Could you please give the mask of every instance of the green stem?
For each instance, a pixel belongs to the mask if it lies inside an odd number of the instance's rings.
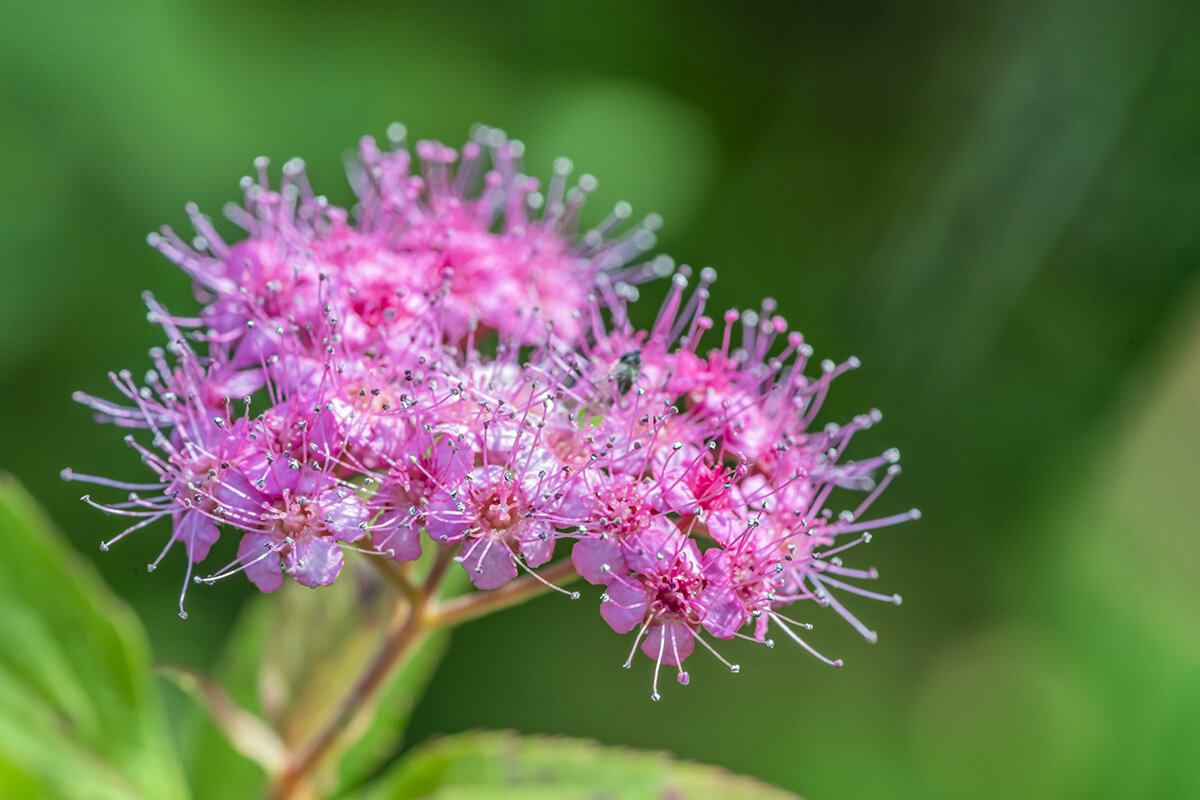
[[[342,736],[368,708],[392,675],[402,666],[408,653],[431,629],[427,623],[426,612],[428,596],[417,595],[417,603],[401,603],[408,611],[398,613],[375,655],[343,698],[330,720],[314,737],[290,754],[286,765],[277,778],[268,796],[272,800],[297,800],[315,797],[314,790],[309,783],[310,777],[327,757],[336,749]]]
[[[435,627],[450,626],[521,603],[546,591],[556,582],[568,583],[578,578],[571,560],[565,559],[539,571],[540,578],[530,575],[490,591],[467,594],[441,603],[429,612]]]
[[[374,558],[372,562],[380,572],[392,585],[396,587],[411,605],[419,601],[420,590],[410,582],[408,575],[407,564],[402,564],[394,561],[389,558]]]
[[[370,713],[379,694],[405,662],[416,646],[434,631],[520,603],[549,590],[556,581],[565,582],[578,578],[569,558],[541,570],[540,577],[529,575],[492,591],[473,593],[443,601],[437,600],[441,584],[457,552],[457,547],[442,547],[438,552],[424,581],[415,586],[401,565],[386,559],[372,559],[374,563],[399,592],[395,613],[379,648],[343,697],[327,723],[310,739],[288,754],[283,767],[276,775],[268,795],[269,800],[313,800],[319,796],[312,778],[330,757],[348,745],[349,732],[364,728],[358,724],[363,715]]]

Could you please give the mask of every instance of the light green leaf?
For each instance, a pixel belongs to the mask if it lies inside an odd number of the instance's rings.
[[[719,768],[678,761],[668,754],[607,747],[591,741],[545,737],[525,737],[510,732],[465,734],[434,741],[409,754],[374,786],[356,796],[356,800],[583,800],[664,800],[798,800],[797,796],[749,778],[734,775]]]
[[[342,575],[331,586],[311,589],[289,581],[281,591],[255,599],[247,608],[232,635],[219,674],[220,682],[231,701],[265,721],[289,751],[295,752],[332,718],[338,703],[383,641],[384,631],[397,608],[397,591],[381,579],[366,559],[349,559]],[[329,772],[316,776],[316,783],[331,796],[357,785],[397,752],[410,713],[442,655],[448,637],[444,631],[424,639],[371,707],[372,714],[352,736],[354,743],[331,761]],[[200,797],[219,797],[225,800],[260,797],[268,779],[264,770],[235,751],[201,708],[190,770],[194,792]]]
[[[0,560],[0,691],[0,795],[6,798],[50,798],[66,800],[171,800],[187,796],[150,668],[150,655],[143,630],[133,614],[115,599],[87,565],[73,557],[30,497],[10,476],[0,476],[0,534],[4,555]]]
[[[1170,344],[1151,369],[1129,385],[1123,401],[1127,411],[1118,430],[1103,430],[1102,447],[1093,448],[1082,467],[1074,466],[1083,489],[1044,524],[1046,534],[1031,547],[1026,563],[1036,566],[1023,585],[1051,587],[1047,594],[1022,591],[1012,600],[1030,605],[1028,613],[1055,623],[1054,631],[1088,666],[1087,682],[1102,703],[1104,725],[1097,725],[1102,747],[1097,768],[1087,777],[1109,797],[1200,797],[1200,761],[1194,757],[1200,737],[1200,599],[1194,567],[1200,557],[1197,521],[1200,517],[1200,413],[1200,294],[1193,294],[1170,331]]]

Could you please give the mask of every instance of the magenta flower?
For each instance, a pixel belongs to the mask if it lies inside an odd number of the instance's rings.
[[[407,452],[394,459],[387,459],[387,471],[375,479],[379,486],[369,502],[369,508],[374,519],[370,527],[373,545],[399,562],[413,560],[421,555],[420,531],[428,522],[427,513],[431,500],[441,492],[463,485],[470,466],[468,459],[471,454],[460,448],[452,437],[422,433],[411,440]]]
[[[570,162],[557,160],[545,191],[522,171],[522,145],[484,127],[460,150],[420,141],[413,160],[396,125],[388,152],[366,137],[349,172],[358,201],[352,214],[313,192],[300,161],[289,161],[272,189],[265,158],[243,183],[244,203],[227,212],[246,236],[228,243],[194,206],[187,209],[198,234],[189,242],[166,228],[149,240],[193,280],[202,306],[194,318],[173,315],[147,295],[151,318],[164,329],[169,346],[151,351],[154,368],[139,386],[126,371],[109,376],[122,400],[77,396],[103,420],[130,431],[126,440],[154,475],[148,483],[131,483],[64,471],[66,477],[130,493],[124,501],[90,504],[132,523],[103,546],[165,518],[173,529],[156,567],[178,541],[188,562],[179,613],[193,569],[229,532],[236,558],[195,581],[210,584],[241,572],[264,592],[280,588],[285,573],[307,587],[326,586],[339,576],[347,550],[363,552],[400,574],[429,547],[459,562],[479,590],[495,589],[571,551],[564,565],[603,590],[599,613],[617,633],[634,633],[633,647],[654,660],[653,697],[663,663],[688,682],[682,663],[700,646],[737,672],[712,640],[771,643],[774,630],[836,667],[804,639],[794,606],[830,607],[872,642],[876,636],[843,601],[852,596],[898,603],[900,598],[862,588],[877,572],[843,563],[876,530],[917,516],[915,511],[872,518],[867,512],[899,470],[894,449],[857,461],[846,457],[855,434],[881,420],[876,410],[841,425],[816,422],[832,380],[859,366],[856,359],[810,366],[812,350],[766,299],[756,311],[726,311],[716,323],[706,312],[714,270],[693,274],[664,257],[637,261],[653,243],[657,217],[626,227],[631,209],[622,203],[597,227],[579,233],[579,209],[595,181],[588,176],[569,186]],[[668,294],[648,330],[630,323],[636,283],[669,275]]]
[[[732,587],[723,574],[713,573],[709,565],[719,553],[713,548],[701,555],[695,541],[677,529],[660,526],[648,529],[627,543],[625,557],[629,567],[629,574],[613,574],[602,600],[601,615],[618,633],[625,633],[637,629],[634,650],[640,642],[642,651],[656,661],[652,696],[658,700],[657,679],[662,663],[679,667],[678,682],[686,684],[689,678],[681,665],[694,649],[696,639],[716,654],[701,636],[702,629],[722,639],[732,638],[745,621],[743,609]],[[739,668],[723,660],[735,673]],[[624,665],[631,666],[632,652]]]
[[[243,535],[238,548],[239,568],[263,591],[274,591],[282,586],[282,576],[285,572],[302,584],[312,587],[331,584],[342,568],[343,558],[339,543],[356,541],[365,534],[367,510],[353,493],[329,480],[307,475],[297,480],[298,485],[308,484],[316,491],[312,494],[298,494],[283,488],[278,495],[246,492],[239,503],[230,502],[228,508],[241,510],[248,532]],[[252,529],[247,521],[256,516],[259,523]],[[205,580],[211,582],[224,575],[219,574]]]
[[[539,192],[539,181],[522,174],[523,146],[498,130],[480,127],[460,152],[436,142],[418,141],[416,169],[407,150],[380,151],[374,140],[365,136],[359,148],[361,162],[351,174],[362,210],[358,228],[380,238],[425,284],[410,289],[443,292],[439,322],[448,340],[457,341],[477,326],[525,341],[541,340],[548,325],[560,339],[575,340],[581,333],[579,314],[599,275],[634,283],[650,276],[645,268],[624,266],[653,246],[659,219],[653,215],[615,241],[608,236],[631,215],[627,204],[620,204],[606,221],[575,240],[579,211],[596,180],[585,174],[575,187],[567,187],[572,162],[558,158],[545,196]],[[406,133],[401,125],[388,129],[393,145],[403,143]]]

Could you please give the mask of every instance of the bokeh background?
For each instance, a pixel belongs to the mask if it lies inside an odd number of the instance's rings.
[[[659,245],[683,263],[717,267],[716,306],[749,304],[770,293],[825,358],[861,357],[864,368],[836,382],[825,420],[839,420],[876,405],[886,420],[858,442],[859,454],[898,445],[906,471],[880,501],[884,512],[921,506],[924,519],[880,534],[865,553],[905,605],[853,604],[881,636],[871,647],[831,614],[815,617],[814,641],[848,665],[831,671],[795,648],[727,648],[744,667],[738,677],[696,655],[692,685],[649,702],[649,662],[620,670],[629,643],[600,622],[594,596],[574,604],[554,597],[463,627],[413,721],[410,739],[480,727],[563,733],[670,751],[766,778],[815,800],[1200,797],[1200,303],[1200,16],[1191,2],[702,2],[334,3],[39,0],[0,7],[0,466],[16,474],[147,624],[159,658],[211,666],[248,589],[234,580],[191,595],[188,622],[174,615],[181,555],[150,576],[144,567],[165,540],[166,528],[98,553],[114,522],[84,507],[59,468],[135,476],[139,467],[113,430],[93,425],[71,390],[105,393],[106,370],[147,367],[146,349],[159,342],[138,297],[148,287],[174,307],[189,307],[187,282],[143,241],[161,223],[184,227],[186,200],[216,214],[257,155],[305,158],[318,190],[348,202],[341,157],[360,137],[401,119],[414,137],[460,142],[474,121],[501,127],[526,142],[528,171],[546,178],[553,157],[566,154],[601,181],[588,212],[598,219],[618,199],[666,217]]]

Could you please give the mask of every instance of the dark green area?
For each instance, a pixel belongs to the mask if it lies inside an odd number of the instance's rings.
[[[60,467],[136,479],[140,466],[115,431],[93,425],[70,391],[104,392],[106,370],[147,368],[146,348],[159,343],[138,296],[146,288],[181,310],[190,302],[186,280],[143,242],[163,222],[184,229],[186,200],[217,214],[256,155],[305,157],[318,190],[347,202],[340,155],[360,137],[401,119],[414,137],[460,141],[473,121],[502,127],[526,142],[528,169],[543,176],[560,153],[601,180],[589,212],[597,219],[618,199],[666,217],[660,246],[681,261],[719,269],[715,305],[753,305],[768,292],[824,358],[861,357],[864,368],[836,382],[824,420],[841,420],[876,405],[886,420],[856,443],[858,455],[898,445],[906,472],[880,501],[883,512],[921,506],[925,518],[877,537],[868,554],[905,606],[853,605],[881,634],[869,647],[830,614],[814,616],[813,642],[848,665],[832,672],[793,648],[726,647],[743,668],[737,677],[697,655],[691,684],[650,703],[648,662],[620,671],[629,641],[607,630],[591,593],[576,603],[552,597],[463,628],[413,718],[410,739],[482,727],[567,734],[663,750],[756,775],[813,798],[1185,797],[1200,794],[1194,751],[1200,746],[1200,595],[1190,577],[1196,556],[1197,348],[1184,349],[1200,252],[1200,19],[1194,2],[947,2],[411,3],[46,2],[0,8],[0,465],[18,476],[146,624],[157,658],[206,666],[214,664],[249,587],[234,580],[191,592],[188,622],[174,616],[183,555],[146,574],[168,533],[154,528],[101,556],[96,544],[119,528],[78,501],[80,487],[58,481]]]

